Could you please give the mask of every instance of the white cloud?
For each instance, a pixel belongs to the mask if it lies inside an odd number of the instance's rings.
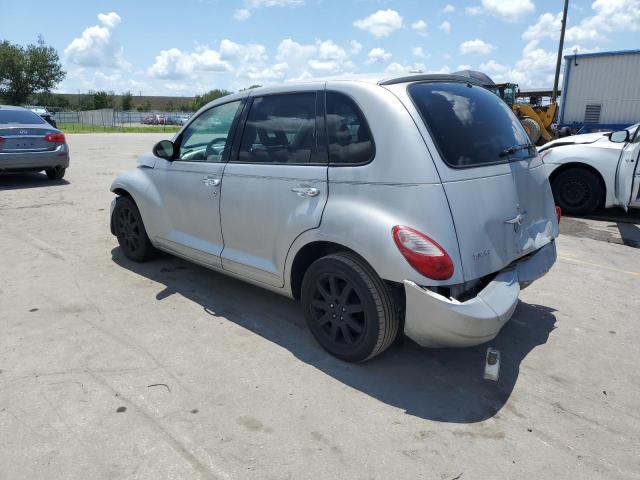
[[[535,6],[532,0],[482,0],[482,6],[485,11],[489,13],[502,18],[508,21],[516,21],[527,14],[532,12],[535,10]]]
[[[481,55],[488,54],[496,48],[492,45],[480,39],[471,40],[460,43],[459,50],[461,54],[472,54]]]
[[[246,5],[251,8],[268,7],[272,7],[277,6],[281,7],[294,6],[299,6],[304,4],[304,0],[246,0]]]
[[[592,5],[593,15],[582,20],[578,25],[568,28],[566,32],[566,39],[570,42],[580,42],[606,40],[608,34],[616,32],[640,32],[640,0],[595,0]]]
[[[465,8],[465,12],[469,15],[478,15],[484,13],[496,16],[510,22],[517,21],[535,10],[535,6],[532,0],[482,0],[480,5],[473,6]]]
[[[494,74],[499,74],[504,73],[509,70],[509,67],[498,63],[492,59],[480,65],[479,70],[489,75]]]
[[[353,54],[358,54],[362,49],[362,45],[360,42],[353,40],[350,43],[350,53]]]
[[[562,12],[555,15],[551,13],[544,13],[538,17],[538,19],[536,23],[528,27],[522,35],[522,38],[527,42],[540,39],[546,37],[554,39],[560,36],[559,34],[561,26]]]
[[[471,70],[473,69],[471,65],[463,64],[460,65],[459,64],[456,70],[457,71],[467,70]]]
[[[450,22],[445,20],[440,24],[438,28],[442,31],[446,33],[450,33],[451,31],[451,24]]]
[[[368,54],[368,59],[367,63],[374,63],[378,62],[387,61],[391,58],[391,54],[385,51],[384,49],[378,47],[372,49]]]
[[[415,31],[420,35],[422,36],[426,36],[427,34],[426,30],[428,25],[427,24],[424,20],[421,19],[411,24],[411,28]]]
[[[289,38],[282,41],[277,48],[277,53],[275,58],[279,61],[296,61],[305,60],[312,56],[316,53],[316,49],[315,45],[303,45]]]
[[[416,47],[412,48],[412,54],[417,57],[424,58],[425,56],[425,54],[422,47]]]
[[[350,53],[353,53],[354,48],[359,51],[362,47],[360,44],[355,45],[351,42],[349,52],[344,48],[338,45],[332,40],[321,40],[317,39],[314,44],[301,44],[291,39],[284,39],[278,47],[275,58],[280,62],[287,62],[290,71],[297,78],[302,78],[305,72],[312,76],[309,70],[326,75],[343,73],[353,71],[355,67],[350,60]]]
[[[251,14],[250,10],[246,9],[242,8],[244,9],[239,9],[235,10],[233,16],[235,20],[240,21],[244,21],[250,18]]]
[[[356,21],[352,24],[357,28],[367,31],[372,35],[379,38],[388,36],[396,30],[402,28],[403,24],[403,20],[397,11],[390,9],[385,10],[380,10],[372,14],[365,18]]]
[[[99,21],[106,27],[111,29],[117,26],[121,22],[121,18],[116,12],[111,12],[107,14],[100,13],[98,16]]]
[[[103,67],[118,68],[124,70],[128,70],[132,67],[124,58],[123,51],[123,47],[114,42],[112,36],[112,30],[119,25],[121,21],[121,17],[115,12],[105,14],[101,12],[98,16],[101,25],[96,25],[86,28],[80,37],[74,38],[64,51],[65,59],[69,62],[78,65],[88,67]]]
[[[456,10],[455,6],[451,5],[452,4],[447,4],[442,10],[443,13],[452,13]]]

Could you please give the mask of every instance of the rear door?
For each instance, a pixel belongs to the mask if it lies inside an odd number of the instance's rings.
[[[618,204],[627,210],[629,205],[638,203],[638,191],[637,184],[638,180],[637,175],[640,174],[638,167],[640,152],[640,125],[630,130],[631,141],[627,143],[623,149],[619,159],[616,175],[615,193]]]
[[[246,120],[243,131],[238,133],[230,161],[224,171],[220,210],[224,243],[222,263],[224,269],[273,286],[283,286],[285,256],[296,237],[307,230],[318,227],[327,198],[327,154],[324,142],[323,91],[317,91],[318,85],[311,85],[294,93],[276,93],[253,97],[245,110]]]
[[[553,198],[543,165],[517,118],[503,101],[484,88],[463,82],[427,82],[410,85],[408,91],[422,131],[443,183],[456,230],[465,280],[470,280],[498,271],[519,258],[550,242],[558,233]]]

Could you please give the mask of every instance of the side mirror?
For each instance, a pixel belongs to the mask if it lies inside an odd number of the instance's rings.
[[[609,134],[609,139],[611,142],[618,143],[624,143],[628,141],[629,134],[627,130],[619,130],[621,131],[616,131]]]
[[[157,157],[172,161],[174,157],[175,149],[173,142],[166,140],[162,140],[156,144],[153,148],[153,154]]]

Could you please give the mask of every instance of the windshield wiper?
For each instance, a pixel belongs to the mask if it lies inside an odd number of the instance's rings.
[[[529,148],[534,147],[534,145],[530,143],[526,144],[521,144],[512,146],[507,148],[503,150],[499,153],[499,157],[504,157],[512,154],[518,151],[526,149],[528,150]]]

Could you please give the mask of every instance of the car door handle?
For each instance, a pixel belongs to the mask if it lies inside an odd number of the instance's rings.
[[[305,186],[298,186],[300,187],[295,187],[290,190],[298,195],[296,196],[303,197],[307,196],[309,197],[313,197],[318,196],[320,192],[319,189],[313,187]]]
[[[204,185],[210,187],[214,186],[218,186],[220,184],[220,180],[216,178],[210,177],[205,177],[201,180]]]

